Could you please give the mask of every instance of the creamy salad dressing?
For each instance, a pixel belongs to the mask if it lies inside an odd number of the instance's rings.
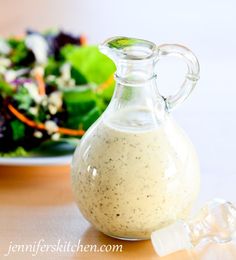
[[[72,182],[76,200],[83,215],[99,230],[108,235],[121,238],[148,239],[152,231],[167,225],[177,219],[187,217],[196,198],[199,188],[199,164],[193,146],[181,129],[177,127],[172,118],[167,118],[161,127],[147,130],[124,130],[102,119],[83,139],[80,146],[75,152],[72,171]],[[88,142],[85,147],[82,143]],[[125,118],[127,119],[127,112]]]

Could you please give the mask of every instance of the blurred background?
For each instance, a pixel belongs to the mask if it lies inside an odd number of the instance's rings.
[[[195,90],[187,101],[175,110],[173,114],[177,121],[185,130],[194,144],[199,154],[202,172],[202,190],[200,201],[216,197],[221,197],[235,201],[236,197],[235,185],[236,177],[236,122],[235,118],[236,110],[236,88],[235,84],[236,66],[236,2],[232,0],[221,1],[211,0],[206,1],[200,0],[196,1],[182,0],[177,1],[141,0],[121,0],[117,1],[101,0],[59,0],[55,1],[49,0],[32,1],[28,0],[15,1],[11,0],[0,0],[0,35],[5,36],[22,34],[27,27],[40,30],[57,27],[80,34],[86,35],[89,43],[96,44],[114,35],[120,35],[144,38],[160,44],[165,43],[177,43],[187,46],[195,53],[199,60],[201,68],[201,78]],[[173,93],[179,86],[184,76],[185,67],[181,62],[171,59],[160,61],[157,67],[158,83],[161,92],[167,95]]]

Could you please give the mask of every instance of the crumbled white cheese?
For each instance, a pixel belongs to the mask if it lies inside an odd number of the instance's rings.
[[[56,92],[52,92],[49,96],[48,99],[48,103],[56,107],[57,111],[58,110],[62,107],[63,103],[62,98],[62,93],[58,91],[54,91]]]
[[[60,69],[62,76],[61,76],[63,80],[67,81],[68,80],[71,78],[71,67],[70,63],[66,63],[62,65]]]
[[[72,87],[76,85],[75,82],[75,81],[72,77],[71,79],[67,81],[67,85],[68,87]]]
[[[43,77],[44,75],[44,68],[41,66],[37,66],[31,70],[31,74],[33,77],[38,74],[39,75]]]
[[[15,80],[17,76],[17,75],[16,71],[12,70],[8,70],[6,71],[4,77],[5,75],[5,79],[7,82],[11,82]]]
[[[67,87],[71,87],[75,86],[75,80],[71,78],[69,80],[65,80],[61,77],[60,77],[56,79],[56,84],[60,86]]]
[[[49,106],[48,105],[48,100],[47,96],[43,96],[42,98],[41,105],[45,107]]]
[[[38,131],[35,131],[34,134],[35,137],[38,138],[42,138],[43,135],[42,132]]]
[[[6,70],[6,68],[5,67],[0,65],[0,74],[5,74]]]
[[[27,35],[25,39],[26,46],[33,52],[37,62],[40,64],[44,64],[47,62],[47,58],[48,50],[49,49],[47,41],[40,35],[38,34],[29,34],[31,35]]]
[[[33,115],[38,115],[38,107],[30,107],[29,110],[29,112]]]
[[[0,38],[0,54],[7,55],[11,52],[11,48],[9,44],[3,39]]]
[[[1,57],[0,58],[0,66],[9,67],[11,64],[11,60],[7,58]]]
[[[56,84],[59,86],[63,86],[64,88],[64,80],[60,77],[59,76],[56,80]]]
[[[52,140],[57,141],[60,139],[60,133],[54,133],[51,137]]]
[[[57,113],[57,109],[54,105],[50,104],[49,103],[48,107],[50,114],[55,115]]]
[[[54,75],[48,75],[46,79],[48,81],[52,82],[56,80],[56,76]]]
[[[45,127],[48,133],[48,134],[52,134],[58,131],[58,127],[56,123],[55,122],[51,120],[47,120],[45,123]]]
[[[26,82],[28,83],[24,83],[24,87],[28,90],[29,94],[34,101],[38,104],[41,102],[43,97],[41,96],[40,95],[38,89],[38,88],[34,83],[30,83]]]
[[[5,79],[7,82],[11,82],[15,80],[16,78],[25,74],[30,70],[28,69],[23,69],[15,70],[10,69],[6,70],[5,74],[4,72]]]

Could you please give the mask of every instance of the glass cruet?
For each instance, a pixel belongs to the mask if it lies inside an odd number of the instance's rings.
[[[187,218],[198,194],[200,179],[198,159],[194,148],[190,141],[183,131],[175,122],[169,112],[185,100],[193,90],[199,77],[199,65],[197,59],[190,50],[180,45],[168,44],[157,46],[153,43],[145,40],[123,37],[113,37],[100,45],[100,51],[109,57],[115,62],[117,69],[115,76],[116,86],[111,102],[100,118],[91,126],[83,137],[74,154],[72,164],[72,187],[78,207],[85,218],[97,229],[110,236],[122,239],[131,240],[149,239],[153,231],[166,226],[178,220]],[[166,56],[174,56],[185,61],[187,65],[187,71],[184,82],[177,93],[168,97],[164,97],[159,93],[156,82],[155,66],[159,59]]]

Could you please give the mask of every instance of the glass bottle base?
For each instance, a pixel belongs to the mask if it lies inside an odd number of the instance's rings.
[[[112,236],[114,235],[104,234],[106,235],[113,238],[126,241],[143,241],[151,239],[149,238],[138,238],[126,237]]]

